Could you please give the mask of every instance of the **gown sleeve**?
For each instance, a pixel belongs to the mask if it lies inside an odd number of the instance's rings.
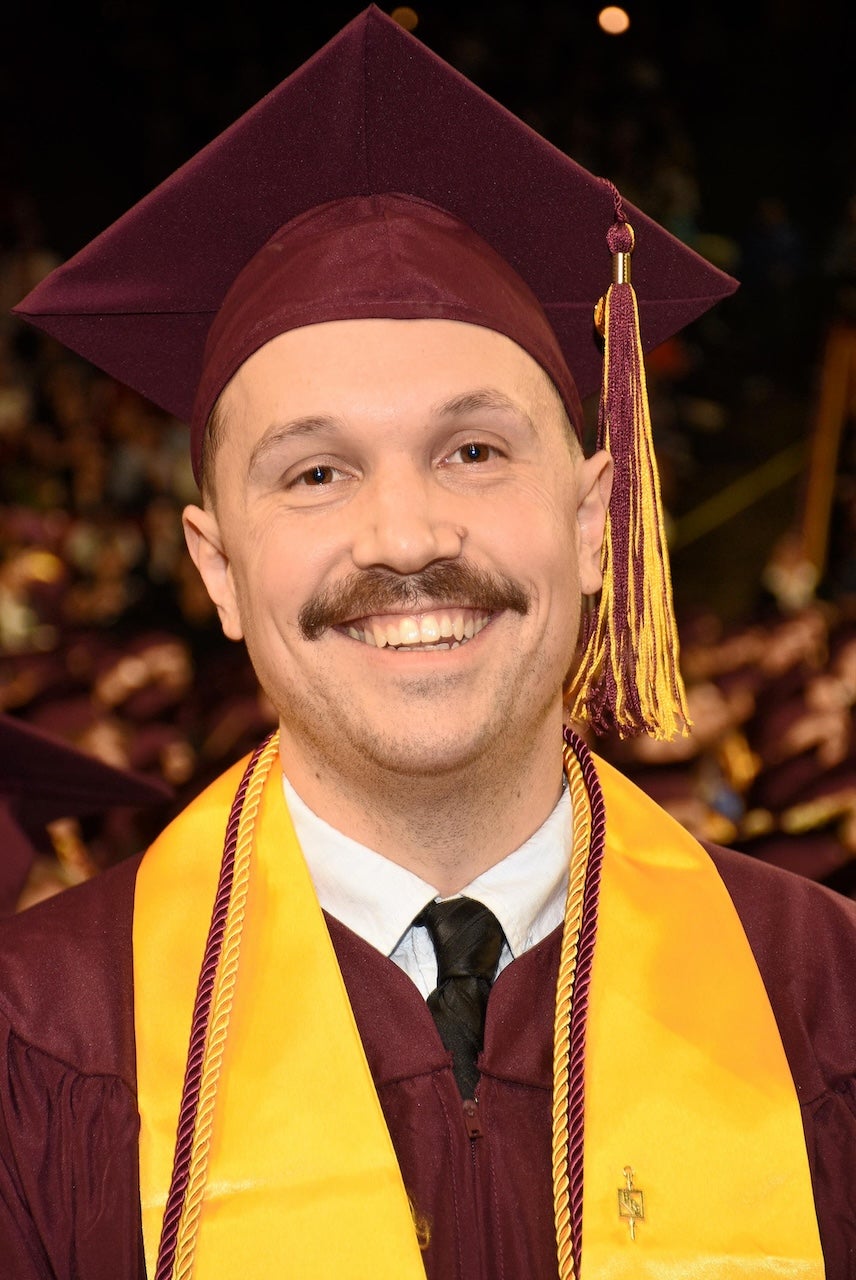
[[[144,1280],[139,1194],[138,1147],[130,928],[136,866],[123,865],[0,923],[0,1280]]]
[[[715,847],[708,847],[738,911],[767,990],[791,1070],[800,1104],[823,1252],[829,1280],[856,1280],[856,1079],[856,902],[801,876],[769,866],[747,855]]]
[[[136,1176],[137,1117],[133,1099],[122,1081],[108,1075],[88,1075],[20,1039],[0,1015],[0,1053],[3,1057],[0,1084],[0,1275],[16,1280],[64,1280],[72,1276],[87,1280],[136,1280],[144,1274],[139,1267],[138,1219],[139,1215]]]

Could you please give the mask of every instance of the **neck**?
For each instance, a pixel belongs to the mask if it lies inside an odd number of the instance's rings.
[[[419,876],[444,896],[457,892],[521,845],[543,824],[560,797],[562,784],[561,725],[551,726],[534,744],[530,739],[526,752],[510,753],[506,741],[499,749],[484,753],[468,767],[436,772],[403,773],[367,763],[364,756],[349,763],[346,751],[336,757],[335,767],[324,761],[305,761],[283,733],[280,747],[283,769],[298,794],[311,809],[338,830]]]

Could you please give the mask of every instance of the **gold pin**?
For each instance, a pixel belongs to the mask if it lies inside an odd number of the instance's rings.
[[[629,1165],[624,1167],[625,1186],[618,1189],[618,1208],[620,1218],[627,1219],[631,1240],[636,1241],[636,1222],[645,1220],[643,1191],[633,1186],[633,1170]]]

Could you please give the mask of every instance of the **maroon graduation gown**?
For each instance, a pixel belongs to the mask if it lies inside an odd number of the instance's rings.
[[[0,1278],[8,1280],[142,1280],[144,1269],[139,1211],[131,943],[135,859],[5,922],[0,930]],[[330,929],[408,1191],[432,1230],[425,1260],[429,1280],[556,1280],[550,1171],[551,1048],[558,931],[501,973],[490,996],[478,1105],[467,1115],[426,1005],[408,977],[335,920]],[[740,913],[764,977],[800,1097],[827,1273],[834,1280],[856,1277],[856,905],[804,879],[727,851],[711,850]]]

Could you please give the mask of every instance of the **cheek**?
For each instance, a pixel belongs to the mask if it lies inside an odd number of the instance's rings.
[[[532,461],[512,483],[484,496],[484,507],[474,509],[473,528],[479,519],[488,520],[504,540],[514,540],[519,546],[532,537],[542,546],[555,546],[567,541],[572,529],[577,529],[573,515],[576,506],[575,487],[570,468],[558,468],[549,458],[540,468]]]
[[[566,660],[569,647],[576,643],[582,604],[580,577],[580,532],[574,513],[573,500],[569,498],[567,506],[564,510],[551,505],[550,516],[539,530],[539,543],[530,538],[525,545],[532,566],[533,586],[538,595],[540,605],[546,616],[544,622],[545,631],[551,635],[557,651]]]
[[[517,567],[518,576],[523,575],[539,595],[545,594],[548,603],[555,592],[577,584],[580,537],[578,524],[575,518],[573,494],[557,493],[533,490],[529,496],[529,501],[512,511],[500,510],[495,526],[497,546],[502,548]]]
[[[336,571],[342,559],[340,549],[316,529],[283,527],[285,523],[275,517],[258,523],[242,537],[240,553],[232,559],[235,588],[242,616],[259,638],[267,634],[286,637],[297,630],[297,621],[301,608],[316,594],[342,573]]]

